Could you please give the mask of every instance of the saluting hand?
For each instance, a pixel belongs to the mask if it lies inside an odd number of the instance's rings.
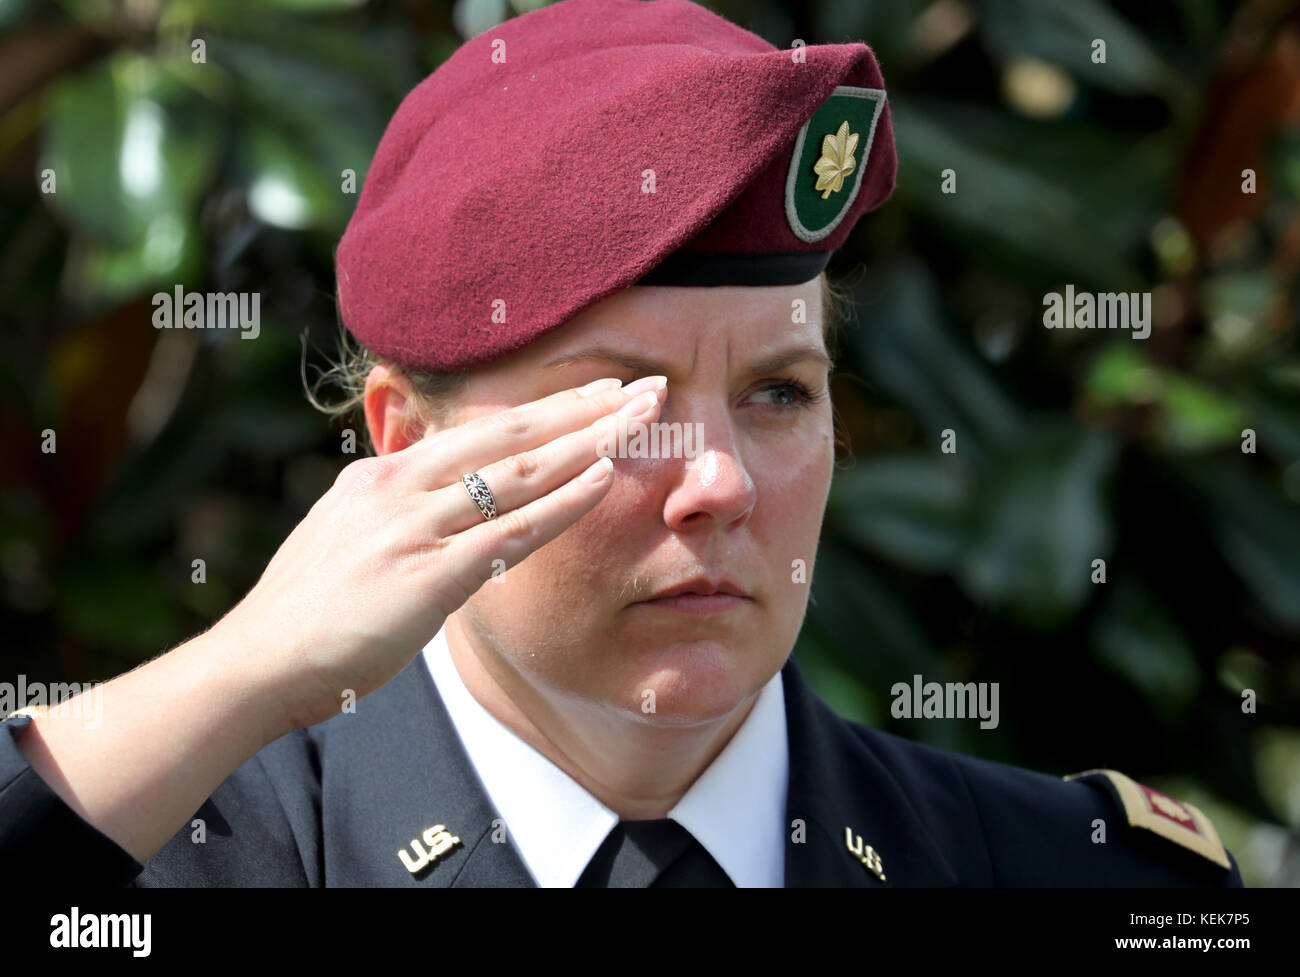
[[[268,680],[276,682],[290,727],[310,726],[336,715],[349,690],[357,699],[389,682],[432,639],[444,622],[494,573],[516,565],[592,509],[612,485],[612,462],[598,452],[627,421],[647,422],[656,417],[667,392],[664,377],[647,377],[621,388],[617,379],[604,380],[427,434],[402,450],[349,463],[281,546],[252,590],[213,630],[264,656]],[[468,493],[460,476],[477,471],[494,495],[498,516],[486,520]]]

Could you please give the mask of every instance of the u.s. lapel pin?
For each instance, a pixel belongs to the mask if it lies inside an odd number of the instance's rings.
[[[425,829],[422,834],[423,845],[420,838],[412,839],[409,846],[412,851],[399,850],[397,854],[402,863],[412,875],[417,874],[460,843],[459,837],[452,835],[441,823]]]
[[[845,839],[847,850],[882,882],[886,881],[882,861],[878,853],[870,845],[865,845],[861,836],[854,833],[850,827],[846,826],[845,831]]]

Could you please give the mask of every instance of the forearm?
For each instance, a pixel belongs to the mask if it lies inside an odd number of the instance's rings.
[[[142,863],[159,850],[187,821],[228,775],[263,747],[291,730],[269,670],[255,668],[255,649],[233,648],[218,630],[210,631],[84,695],[103,696],[96,710],[71,708],[71,704],[39,714],[17,744],[35,771],[79,815]]]

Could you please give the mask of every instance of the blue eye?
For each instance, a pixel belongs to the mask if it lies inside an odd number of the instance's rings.
[[[777,395],[777,402],[772,405],[785,410],[803,408],[820,399],[821,394],[813,395],[805,385],[793,378],[787,378],[765,388],[757,393],[771,393]]]

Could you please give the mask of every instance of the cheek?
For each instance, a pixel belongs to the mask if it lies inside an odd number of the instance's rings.
[[[603,501],[554,540],[529,555],[523,562],[510,569],[499,581],[488,580],[470,600],[476,619],[491,623],[490,629],[508,646],[557,649],[581,633],[608,609],[602,595],[617,593],[629,577],[628,568],[637,564],[627,545],[629,518],[641,510],[619,497],[620,485],[617,481]],[[624,490],[641,491],[627,479],[622,479]]]
[[[747,466],[756,485],[757,501],[752,530],[763,550],[775,553],[795,549],[805,551],[796,554],[810,563],[820,530],[834,466],[834,443],[828,416],[825,425],[803,432],[800,436],[757,443]]]
[[[587,603],[581,596],[589,591],[593,574],[591,546],[574,532],[567,532],[531,554],[521,563],[510,569],[500,582],[489,581],[478,593],[491,601],[493,617],[523,623],[531,630],[542,628],[548,621],[580,614]],[[566,608],[562,615],[557,611],[558,607]]]

